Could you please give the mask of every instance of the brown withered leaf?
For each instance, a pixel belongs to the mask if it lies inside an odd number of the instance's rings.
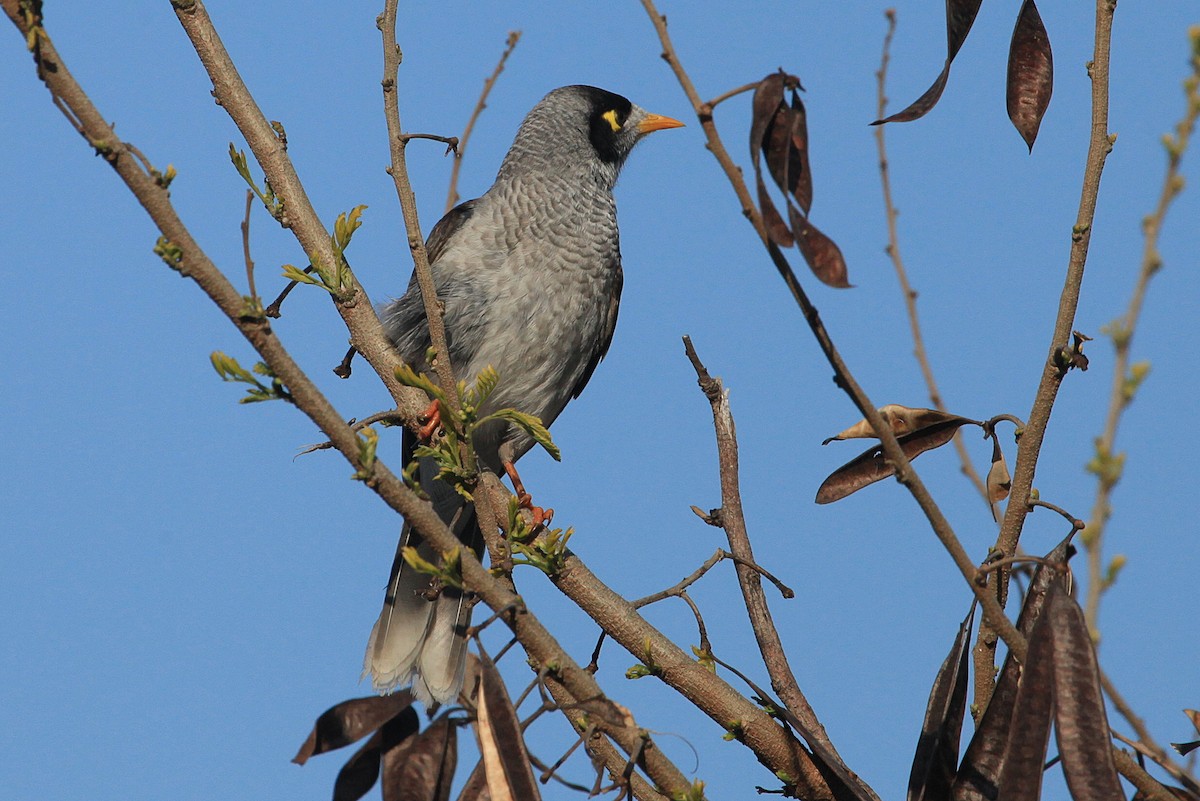
[[[962,759],[951,792],[952,801],[994,801],[998,796],[997,783],[1004,763],[1005,749],[1010,735],[1022,664],[1008,655],[1005,659],[991,698]],[[1065,572],[1048,566],[1055,564],[1065,564],[1074,550],[1071,545],[1072,533],[1045,556],[1046,564],[1040,564],[1034,572],[1017,623],[1018,630],[1029,637],[1044,608],[1048,590],[1053,584],[1061,589],[1065,586]]]
[[[499,672],[489,658],[482,656],[480,695],[476,723],[490,798],[494,801],[539,801],[541,796],[531,768],[519,719]]]
[[[399,741],[391,748],[382,748],[382,796],[384,801],[448,801],[457,760],[457,725],[445,712],[418,735]]]
[[[976,605],[973,601],[969,614],[962,623],[951,649],[941,666],[932,687],[910,774],[906,801],[942,801],[948,797],[957,771],[960,737],[966,707],[969,667],[969,641]]]
[[[935,106],[943,93],[947,83],[951,64],[949,58],[944,64],[943,68],[929,89],[907,107],[900,111],[887,117],[873,121],[870,125],[879,125],[894,122],[907,122],[921,118]]]
[[[343,765],[335,781],[333,792],[333,801],[355,801],[368,793],[374,786],[379,777],[381,759],[380,748],[382,737],[380,732],[376,731],[352,757]]]
[[[928,113],[936,104],[942,95],[948,80],[951,65],[970,31],[979,10],[982,0],[946,0],[947,57],[941,71],[928,90],[915,101],[903,110],[886,118],[874,121],[872,125],[916,120]]]
[[[770,175],[781,191],[794,197],[797,204],[806,215],[810,211],[812,200],[812,187],[811,172],[808,157],[808,136],[805,110],[797,89],[793,88],[790,92],[790,106],[786,106],[781,102],[763,136],[762,148]]]
[[[384,723],[398,715],[411,705],[411,694],[407,691],[401,691],[385,696],[372,696],[347,700],[332,707],[319,716],[311,732],[292,761],[302,766],[311,756],[346,746],[379,729]]]
[[[1123,801],[1124,796],[1113,757],[1097,658],[1083,611],[1069,593],[1052,589],[1049,593],[1041,625],[1048,624],[1052,629],[1056,737],[1062,768],[1073,801]]]
[[[457,801],[491,801],[491,797],[487,783],[484,761],[481,759],[471,773],[458,797]]]
[[[978,424],[978,422],[937,410],[932,409],[908,407],[897,404],[887,404],[877,410],[895,434],[899,437],[925,427],[951,420],[956,420]],[[864,419],[836,435],[825,439],[822,444],[854,438],[877,438],[874,430],[868,420]]]
[[[986,478],[986,487],[987,495],[995,520],[997,512],[995,505],[1008,497],[1011,489],[1011,477],[997,437],[992,433],[993,451],[991,465]]]
[[[848,278],[848,270],[842,253],[834,241],[818,229],[789,202],[788,207],[792,229],[798,248],[814,275],[826,285],[836,288],[851,288]]]
[[[811,208],[813,193],[811,169],[808,153],[808,136],[806,111],[797,89],[792,89],[790,101],[792,111],[791,146],[799,162],[799,172],[792,177],[791,193],[802,210],[807,215]]]
[[[760,157],[774,120],[780,109],[784,108],[784,74],[778,71],[764,77],[755,90],[752,102],[752,121],[750,129],[750,145],[751,161],[755,172],[757,192],[760,209],[769,235],[773,241],[783,247],[790,247],[794,242],[791,232],[771,199],[762,176]]]
[[[860,489],[895,474],[894,467],[885,457],[881,446],[875,446],[836,470],[821,484],[815,500],[819,505],[839,500]],[[951,440],[958,428],[965,424],[975,422],[964,418],[953,418],[922,428],[897,439],[908,460],[912,460],[922,453],[945,444]]]
[[[1034,0],[1024,0],[1011,38],[1007,72],[1006,94],[1008,115],[1031,151],[1037,136],[1041,122],[1050,102],[1053,88],[1053,58],[1048,36]]]
[[[791,247],[795,242],[791,230],[776,208],[761,177],[761,172],[756,168],[757,190],[759,205],[766,229],[772,241],[782,247]]]
[[[379,777],[383,752],[399,747],[407,747],[403,744],[419,730],[419,720],[416,712],[410,705],[398,715],[382,725],[350,759],[340,770],[334,785],[333,796],[334,801],[356,801],[372,789]]]
[[[1028,640],[1026,663],[1022,669],[1008,733],[1007,743],[996,786],[997,797],[1010,801],[1035,801],[1039,798],[1054,703],[1054,649],[1052,627],[1048,622],[1049,615],[1043,613],[1033,628]]]

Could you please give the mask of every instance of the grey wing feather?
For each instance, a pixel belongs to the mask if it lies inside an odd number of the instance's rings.
[[[614,263],[610,268],[614,275],[615,279],[608,309],[601,333],[599,345],[592,355],[579,380],[572,389],[571,398],[578,398],[590,379],[600,361],[605,357],[612,341],[616,325],[623,282],[623,273],[618,252],[613,259]]]
[[[445,214],[433,228],[426,242],[426,250],[428,259],[431,264],[437,261],[444,251],[447,244],[453,236],[471,216],[479,199],[475,199],[460,204]]]

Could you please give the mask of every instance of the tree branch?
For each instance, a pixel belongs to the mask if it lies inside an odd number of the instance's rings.
[[[264,172],[272,190],[283,200],[283,225],[292,231],[312,264],[336,265],[337,261],[329,235],[312,206],[283,144],[246,87],[213,25],[201,0],[174,0],[173,8],[213,84],[213,96],[237,126]],[[414,421],[426,404],[419,392],[403,386],[396,380],[393,369],[400,359],[388,339],[365,291],[354,278],[342,297],[335,298],[335,306],[349,330],[351,343],[373,368],[399,406]]]
[[[1200,109],[1200,54],[1200,40],[1194,40],[1191,77],[1184,81],[1185,113],[1175,127],[1175,134],[1164,137],[1168,165],[1155,209],[1143,221],[1144,244],[1139,272],[1125,313],[1109,325],[1108,332],[1113,342],[1114,358],[1109,404],[1102,433],[1096,440],[1096,453],[1087,468],[1097,476],[1096,494],[1087,527],[1081,538],[1086,549],[1089,576],[1085,607],[1086,620],[1094,633],[1099,631],[1099,609],[1102,595],[1110,584],[1103,565],[1102,540],[1111,511],[1111,494],[1121,476],[1123,461],[1114,451],[1119,424],[1148,369],[1131,372],[1130,361],[1131,346],[1149,284],[1162,265],[1158,249],[1159,236],[1169,208],[1184,186],[1179,167],[1188,146]]]

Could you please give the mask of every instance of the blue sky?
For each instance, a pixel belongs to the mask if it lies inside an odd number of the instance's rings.
[[[0,604],[5,609],[0,669],[0,786],[8,798],[326,799],[342,757],[289,764],[315,715],[336,701],[368,692],[357,676],[401,524],[331,452],[296,457],[321,435],[296,411],[279,403],[244,406],[208,365],[213,349],[252,363],[251,351],[202,295],[150,253],[157,233],[112,171],[87,148],[49,101],[17,36],[0,48],[5,87],[0,112],[7,290],[0,294],[0,333],[11,347],[0,399],[0,516]],[[578,532],[570,544],[617,591],[636,598],[677,582],[722,544],[687,508],[719,505],[711,416],[679,343],[689,333],[710,370],[729,387],[740,439],[744,501],[757,558],[798,592],[772,606],[801,684],[848,763],[886,799],[903,791],[929,685],[970,602],[967,589],[905,492],[886,481],[829,507],[811,503],[822,478],[861,449],[856,443],[819,443],[856,420],[693,124],[654,136],[633,155],[617,190],[626,280],[617,338],[586,392],[554,426],[562,464],[536,453],[521,464],[526,484]],[[1084,4],[1043,4],[1057,69],[1054,97],[1032,156],[1005,117],[1002,77],[1017,2],[985,4],[938,107],[924,120],[887,129],[903,253],[916,289],[932,362],[951,410],[972,417],[1029,413],[1063,279],[1087,141],[1091,10]],[[844,356],[876,404],[927,405],[886,243],[872,128],[884,3],[764,3],[731,18],[728,4],[663,2],[680,56],[706,98],[784,67],[805,81],[815,193],[811,219],[843,247],[856,289],[831,291],[802,276]],[[1200,195],[1189,188],[1171,210],[1134,355],[1154,369],[1124,421],[1118,445],[1129,453],[1106,544],[1130,562],[1103,607],[1101,662],[1163,743],[1192,736],[1180,708],[1199,705],[1200,649],[1195,630],[1195,457],[1187,443],[1196,399]],[[466,153],[459,191],[468,198],[486,190],[524,112],[555,85],[589,82],[622,93],[650,110],[688,120],[691,113],[639,4],[444,2],[401,7],[401,110],[408,129],[458,135],[511,29],[524,31]],[[335,14],[268,1],[210,8],[226,44],[267,116],[285,123],[292,158],[322,219],[369,205],[348,256],[374,300],[401,293],[411,273],[387,161],[376,6],[344,6]],[[1096,488],[1084,470],[1106,406],[1113,357],[1099,329],[1124,309],[1141,254],[1140,218],[1154,207],[1164,168],[1160,137],[1181,115],[1188,25],[1200,21],[1194,3],[1166,0],[1116,11],[1110,127],[1119,137],[1107,164],[1077,328],[1090,335],[1091,370],[1067,377],[1034,482],[1043,496],[1085,518]],[[240,281],[244,186],[226,157],[237,130],[209,97],[209,82],[166,3],[133,15],[47,3],[47,27],[69,66],[107,118],[159,167],[176,166],[173,200],[210,257]],[[633,658],[608,644],[600,678],[681,765],[708,783],[711,798],[746,797],[772,780],[747,753],[653,679],[624,680]],[[383,409],[386,395],[363,369],[347,382],[331,377],[347,338],[323,292],[294,293],[276,330],[347,418]],[[941,2],[900,2],[889,89],[894,112],[926,89],[945,57]],[[718,655],[765,683],[730,571],[719,567],[695,589]],[[946,448],[916,463],[970,553],[982,560],[995,528]],[[587,661],[596,629],[536,572],[518,573],[521,591],[580,660]],[[414,143],[409,160],[426,231],[440,216],[451,164],[436,144]],[[261,294],[281,286],[278,265],[301,262],[299,247],[257,210],[251,228]],[[731,151],[747,169],[748,95],[720,107],[716,119]],[[685,647],[697,639],[687,608],[663,603],[646,614]],[[1027,523],[1023,547],[1043,553],[1064,535],[1062,520],[1039,511]],[[553,761],[564,723],[539,724],[534,749]],[[991,449],[972,435],[967,444],[982,471]],[[523,685],[528,674],[511,656],[510,682]],[[577,759],[567,773],[587,783],[588,767]],[[1196,184],[1195,152],[1183,171]]]

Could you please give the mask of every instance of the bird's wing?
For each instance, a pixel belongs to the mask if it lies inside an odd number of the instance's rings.
[[[431,264],[438,261],[452,237],[471,216],[478,199],[464,202],[455,207],[445,214],[433,228],[426,242],[426,249],[428,260]]]
[[[579,380],[572,389],[571,398],[577,398],[586,386],[600,361],[605,357],[611,343],[614,333],[618,315],[619,305],[623,282],[623,274],[619,252],[612,257],[612,263],[608,268],[614,273],[615,277],[611,295],[598,346],[592,354]]]

